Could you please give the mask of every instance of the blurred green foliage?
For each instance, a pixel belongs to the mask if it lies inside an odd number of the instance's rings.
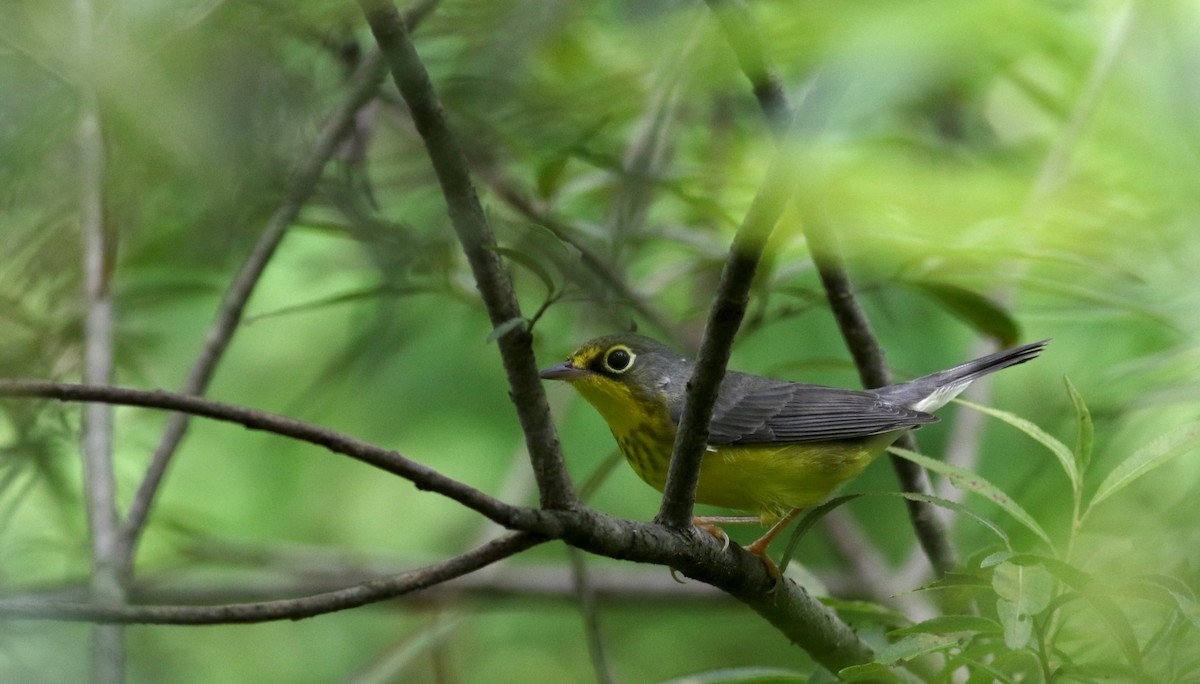
[[[1002,507],[975,496],[964,503],[1007,533],[1008,549],[984,526],[953,518],[963,573],[938,585],[903,568],[918,552],[895,497],[860,497],[846,505],[901,586],[850,586],[848,594],[891,605],[914,596],[940,611],[934,622],[831,599],[890,662],[923,655],[927,672],[971,668],[970,681],[1195,680],[1200,547],[1194,424],[1200,416],[1200,229],[1200,94],[1194,82],[1200,14],[1193,2],[763,0],[749,3],[807,139],[803,190],[773,237],[731,365],[747,371],[852,387],[856,382],[803,242],[805,221],[827,221],[841,238],[860,295],[898,377],[928,372],[968,358],[973,338],[1056,339],[1039,361],[998,377],[988,403],[1031,422],[1068,449],[1080,475],[1072,482],[1050,449],[1007,424],[988,422],[970,468],[1007,495],[1051,537],[1052,549]],[[105,205],[115,242],[118,384],[178,388],[195,358],[219,300],[371,40],[353,2],[98,1],[96,52],[76,58],[67,1],[6,0],[0,21],[0,377],[78,379],[82,309],[74,137],[77,84],[91,81],[99,92],[106,144]],[[728,46],[702,4],[674,1],[445,0],[416,31],[417,44],[469,158],[527,316],[551,301],[535,325],[537,350],[549,365],[588,336],[632,326],[685,347],[696,344],[729,240],[760,182],[774,144]],[[389,84],[358,121],[363,153],[342,149],[268,268],[209,394],[218,399],[293,415],[393,448],[456,478],[520,504],[536,502],[489,326],[454,238],[422,145]],[[300,592],[313,567],[380,560],[397,569],[466,550],[485,530],[476,516],[408,484],[315,449],[257,433],[196,420],[170,472],[136,566],[146,587],[222,590],[252,569],[281,589]],[[392,603],[293,623],[222,627],[130,627],[130,681],[466,681],[593,681],[575,602],[486,598]],[[77,450],[78,407],[5,399],[0,417],[0,591],[78,586],[90,568]],[[699,672],[810,672],[813,665],[766,623],[735,603],[600,601],[602,635],[622,681],[656,681]],[[0,681],[77,681],[85,676],[88,628],[71,623],[4,621],[0,633]],[[571,473],[579,484],[613,451],[603,423],[564,388],[550,388]],[[122,505],[127,504],[162,430],[163,414],[120,408],[115,449]],[[658,496],[621,465],[591,500],[601,511],[647,520]],[[828,581],[857,575],[820,525],[798,545],[803,569]],[[948,409],[943,424],[920,431],[923,451],[941,457],[964,409]],[[547,544],[504,565],[568,571],[563,548]],[[895,490],[887,464],[876,463],[849,492]],[[597,558],[592,574],[620,576],[631,568]]]

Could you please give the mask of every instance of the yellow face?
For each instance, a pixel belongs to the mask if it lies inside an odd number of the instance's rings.
[[[644,423],[653,421],[666,410],[661,401],[637,391],[626,375],[637,363],[637,354],[625,344],[618,343],[606,346],[588,345],[580,348],[572,354],[564,365],[582,371],[577,374],[569,374],[563,377],[600,413],[615,434],[622,435]]]

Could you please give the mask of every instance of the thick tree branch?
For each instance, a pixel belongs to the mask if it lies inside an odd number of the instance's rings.
[[[816,216],[806,216],[806,235],[814,261],[827,294],[830,306],[865,387],[872,388],[890,384],[891,379],[882,350],[856,297],[832,228]],[[781,82],[770,65],[749,11],[740,0],[707,0],[753,89],[756,98],[777,138],[782,139],[792,111]],[[923,502],[905,501],[919,542],[940,574],[952,569],[956,561],[943,520],[937,515],[936,508]],[[915,464],[894,456],[889,456],[904,491],[929,494],[932,490],[927,474]],[[917,450],[915,438],[906,433],[898,443],[905,448]]]
[[[18,599],[0,599],[0,615],[11,618],[49,619],[106,623],[195,625],[242,624],[284,620],[297,620],[379,602],[422,590],[472,572],[497,561],[521,552],[544,541],[541,537],[524,533],[514,533],[487,543],[471,551],[439,563],[394,576],[374,579],[336,590],[299,598],[210,606],[182,605],[113,605]]]
[[[390,69],[395,82],[410,110],[414,124],[426,148],[446,201],[450,219],[469,263],[492,324],[496,328],[523,317],[513,289],[496,250],[496,241],[470,177],[466,161],[455,137],[450,130],[443,110],[425,69],[411,41],[408,27],[394,5],[388,0],[359,0],[360,5]],[[511,393],[529,452],[543,507],[557,509],[569,508],[577,502],[568,477],[531,346],[532,336],[522,325],[499,337],[498,342]]]
[[[745,313],[751,286],[766,243],[795,188],[796,176],[789,148],[784,143],[777,153],[761,187],[734,238],[709,316],[695,369],[688,383],[685,404],[677,433],[661,506],[656,521],[673,529],[689,529],[691,525],[701,460],[707,445],[712,411],[729,358],[732,344]]]
[[[748,605],[821,663],[833,671],[871,659],[871,649],[829,609],[792,582],[785,582],[772,593],[775,581],[759,558],[735,546],[725,551],[712,537],[684,534],[657,524],[617,519],[583,507],[561,510],[514,507],[395,453],[316,426],[285,417],[176,393],[31,381],[0,381],[0,396],[38,397],[69,401],[99,402],[180,411],[233,423],[321,446],[413,481],[418,488],[442,494],[508,528],[547,539],[561,539],[582,550],[613,558],[673,567],[689,577],[713,585]],[[97,613],[88,608],[63,609],[62,615],[38,615],[68,619],[98,619],[121,622],[134,614],[106,608]],[[31,605],[0,602],[0,607],[12,608],[12,616],[30,615]]]

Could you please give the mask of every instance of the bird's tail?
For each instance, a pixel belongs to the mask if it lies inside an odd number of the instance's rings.
[[[889,401],[918,411],[932,412],[945,405],[961,392],[975,379],[1002,369],[1028,361],[1039,355],[1050,340],[1046,339],[999,352],[973,360],[952,368],[921,377],[908,382],[873,390]]]

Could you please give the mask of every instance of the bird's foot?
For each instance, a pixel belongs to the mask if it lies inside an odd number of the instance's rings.
[[[748,516],[698,516],[693,518],[693,525],[697,528],[710,534],[722,542],[722,552],[728,551],[730,540],[728,534],[717,524],[745,524],[758,523],[760,518]]]
[[[746,550],[762,559],[770,576],[774,579],[774,584],[770,592],[776,591],[782,583],[782,573],[778,566],[767,554],[768,547],[778,534],[797,517],[802,513],[804,509],[796,508],[787,513],[777,522],[761,537],[745,547]]]
[[[772,538],[765,535],[744,548],[748,552],[760,558],[763,562],[769,575],[774,581],[772,588],[767,593],[773,593],[779,589],[783,582],[782,573],[779,567],[768,554],[767,550]]]
[[[693,519],[693,525],[698,529],[711,535],[722,542],[722,553],[728,550],[730,543],[730,538],[726,532],[720,527],[707,521],[699,516]]]

